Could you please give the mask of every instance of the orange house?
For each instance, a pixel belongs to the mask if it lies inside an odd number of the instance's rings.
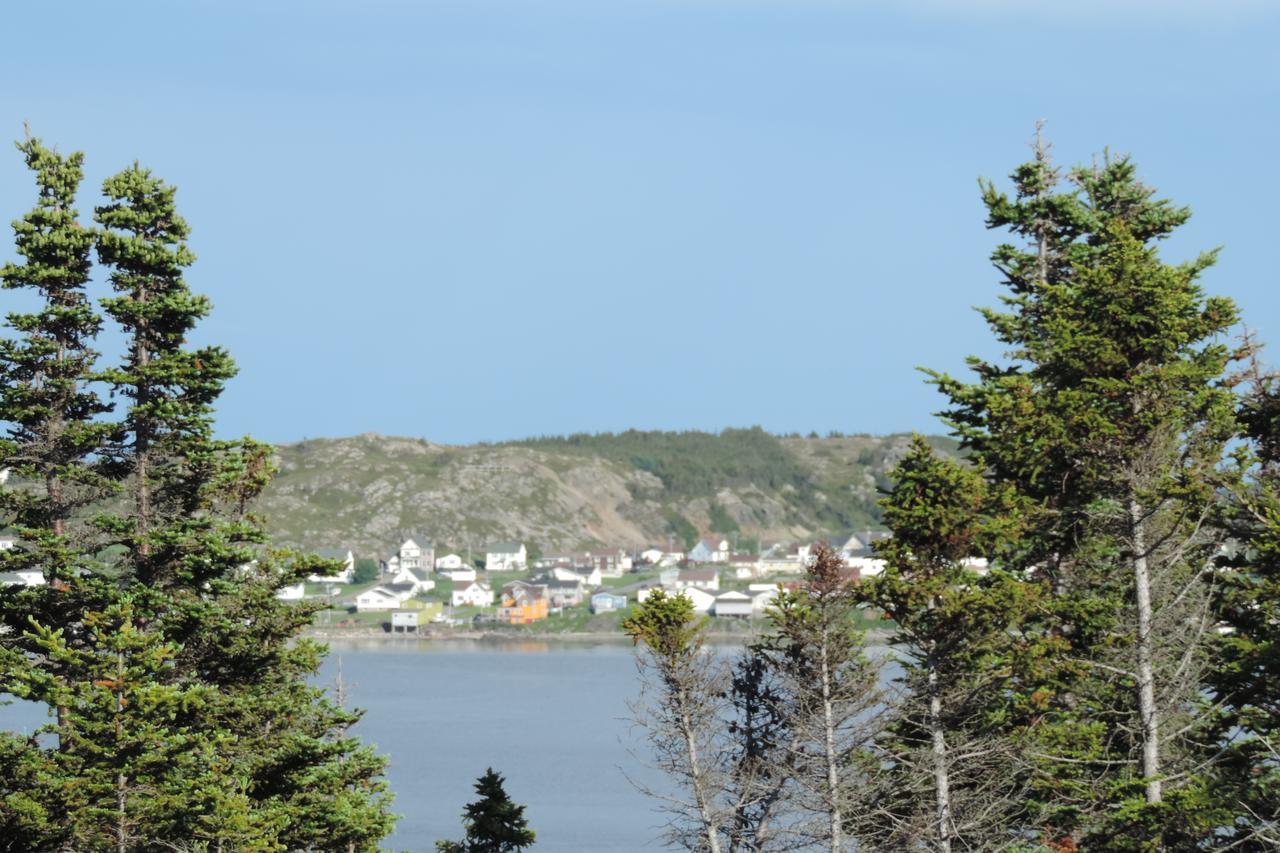
[[[501,604],[496,613],[496,620],[515,625],[533,623],[547,618],[549,610],[549,600],[545,586],[516,581],[503,586]]]

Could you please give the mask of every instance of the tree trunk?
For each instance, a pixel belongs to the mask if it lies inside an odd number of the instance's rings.
[[[720,853],[720,841],[717,827],[712,815],[705,788],[706,783],[701,766],[693,725],[684,691],[680,690],[677,697],[680,706],[681,731],[689,758],[695,802],[702,820],[710,853]]]
[[[951,803],[947,762],[947,750],[944,730],[941,719],[942,703],[939,689],[937,667],[931,650],[926,661],[927,671],[927,686],[929,698],[929,727],[931,735],[936,809],[936,827],[937,849],[943,853],[951,853]]]
[[[833,705],[831,697],[832,687],[832,676],[829,668],[828,637],[822,636],[820,661],[821,671],[821,683],[824,721],[824,747],[827,775],[830,845],[832,853],[839,853],[843,846],[842,831],[842,814],[839,802],[839,770]]]
[[[146,538],[150,527],[151,509],[149,475],[152,415],[144,414],[135,427],[135,441],[136,471],[138,479],[138,490],[136,498],[136,523],[135,534],[137,538],[139,556],[147,557],[151,550]],[[150,400],[150,380],[143,375],[150,362],[150,352],[147,345],[148,323],[141,319],[135,331],[134,350],[135,368],[138,372],[135,405],[144,411]],[[138,302],[144,304],[149,300],[145,285],[140,285],[136,297]]]
[[[1162,802],[1162,784],[1160,778],[1159,722],[1154,692],[1152,641],[1152,613],[1150,581],[1143,522],[1143,509],[1131,490],[1128,502],[1137,621],[1136,647],[1139,709],[1142,733],[1142,769],[1146,782],[1146,801],[1154,804]]]
[[[116,779],[116,809],[117,813],[116,840],[116,853],[128,853],[128,843],[126,823],[127,815],[127,777],[123,768],[118,771]],[[123,652],[117,654],[117,669],[115,686],[117,702],[114,728],[118,746],[122,739],[122,722],[120,718],[125,702],[123,695],[124,679]]]

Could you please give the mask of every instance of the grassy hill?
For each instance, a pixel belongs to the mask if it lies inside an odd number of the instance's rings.
[[[718,532],[748,540],[792,538],[876,528],[878,488],[887,485],[886,473],[907,445],[908,436],[775,436],[753,427],[719,432],[641,432],[534,438],[515,442],[461,447],[437,445],[423,440],[366,434],[349,438],[310,440],[278,448],[281,473],[259,505],[278,542],[313,548],[350,546],[363,556],[385,552],[403,533],[420,530],[453,547],[480,550],[493,538],[519,538],[544,551],[607,544],[630,545],[686,540],[703,533]],[[955,443],[944,438],[930,439],[942,452],[955,453]]]

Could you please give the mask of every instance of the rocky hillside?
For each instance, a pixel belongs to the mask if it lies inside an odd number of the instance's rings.
[[[641,432],[534,439],[506,444],[460,447],[437,445],[423,440],[367,434],[350,438],[311,440],[279,447],[280,474],[259,505],[279,543],[314,548],[348,546],[361,555],[381,554],[406,531],[425,531],[441,544],[478,550],[495,538],[518,538],[544,551],[604,544],[632,545],[688,539],[702,533],[737,534],[745,540],[794,538],[877,527],[877,488],[888,483],[885,474],[906,446],[907,436],[778,437],[753,428],[717,434]],[[937,448],[954,453],[954,442],[935,438]]]

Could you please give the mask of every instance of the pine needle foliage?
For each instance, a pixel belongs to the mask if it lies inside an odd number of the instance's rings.
[[[41,571],[46,585],[0,590],[0,691],[54,708],[58,721],[45,733],[24,742],[7,735],[0,743],[0,828],[18,849],[271,851],[315,849],[374,850],[393,825],[382,776],[385,762],[347,733],[360,714],[342,709],[311,683],[324,649],[301,636],[313,607],[281,601],[276,592],[310,574],[334,569],[332,562],[272,548],[252,505],[274,472],[269,448],[250,439],[223,441],[213,435],[214,405],[236,368],[221,347],[188,348],[187,340],[211,305],[184,281],[194,256],[186,246],[190,228],[176,210],[176,190],[137,164],[105,180],[95,229],[80,227],[71,206],[80,178],[80,155],[62,158],[30,139],[22,145],[41,191],[38,209],[14,227],[27,265],[4,268],[5,285],[35,287],[43,297],[43,311],[9,318],[22,336],[0,348],[0,417],[13,424],[0,455],[20,479],[17,488],[0,489],[0,506],[19,533],[18,546],[3,556],[4,566]],[[101,305],[126,338],[122,364],[99,370],[89,344],[102,324],[83,291],[94,247],[115,291]],[[92,391],[106,387],[120,404],[117,412]]]

